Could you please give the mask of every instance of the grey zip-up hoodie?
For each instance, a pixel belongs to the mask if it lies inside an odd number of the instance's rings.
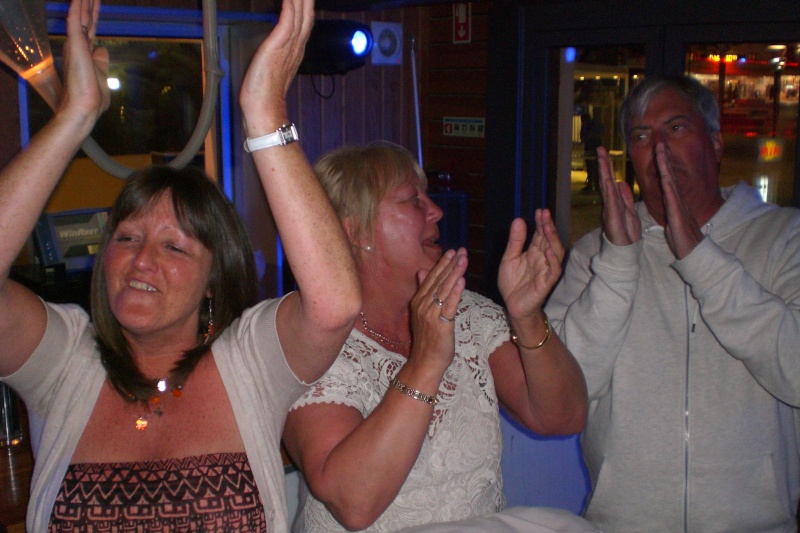
[[[587,380],[590,402],[588,423],[581,442],[593,489],[585,516],[605,531],[678,532],[796,532],[795,514],[800,493],[800,456],[798,434],[800,395],[800,211],[763,204],[756,190],[742,183],[722,191],[726,202],[703,229],[707,237],[683,260],[677,261],[667,245],[663,228],[657,225],[641,202],[636,207],[644,229],[642,239],[633,245],[618,248],[602,237],[599,229],[582,238],[571,251],[564,276],[545,308],[553,326],[581,365]]]

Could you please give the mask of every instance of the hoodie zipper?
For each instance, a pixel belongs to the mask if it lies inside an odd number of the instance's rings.
[[[683,515],[683,527],[684,533],[688,533],[689,478],[690,430],[690,373],[691,351],[691,338],[696,329],[697,320],[699,315],[699,303],[695,301],[693,306],[689,286],[684,283],[684,298],[687,329],[686,340],[685,394],[684,401],[684,492]],[[707,223],[700,229],[704,235],[708,235],[713,227],[712,223]],[[695,307],[692,313],[691,307]]]
[[[685,285],[684,290],[686,322],[687,324],[686,347],[685,385],[684,408],[684,491],[683,514],[683,529],[685,533],[688,533],[688,515],[689,493],[688,495],[690,438],[689,411],[690,371],[691,345],[690,338],[695,328],[696,312],[694,318],[690,321],[690,306],[689,287]]]

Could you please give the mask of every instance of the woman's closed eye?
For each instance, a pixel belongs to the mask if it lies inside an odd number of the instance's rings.
[[[133,235],[127,234],[118,234],[113,237],[113,241],[116,242],[121,243],[132,242],[136,240],[137,240]]]
[[[165,243],[165,248],[172,252],[184,255],[187,255],[188,253],[185,248],[176,244],[172,243]]]

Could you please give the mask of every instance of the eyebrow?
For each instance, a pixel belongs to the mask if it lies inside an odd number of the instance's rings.
[[[669,124],[677,121],[684,120],[691,120],[691,116],[684,114],[680,114],[672,116],[663,122],[665,124]],[[630,132],[651,130],[653,126],[645,125],[635,125],[630,128]]]
[[[665,123],[669,124],[670,123],[681,120],[691,120],[691,116],[684,114],[679,114],[672,117],[665,121]]]

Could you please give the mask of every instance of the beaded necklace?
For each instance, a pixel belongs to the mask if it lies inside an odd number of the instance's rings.
[[[148,418],[152,415],[163,416],[163,409],[160,396],[169,389],[174,397],[179,398],[182,392],[182,383],[175,384],[170,387],[166,378],[158,380],[156,387],[157,393],[148,398],[146,401],[148,405],[152,410],[145,414],[138,417],[135,423],[135,429],[142,431],[148,428],[149,423]]]
[[[405,341],[395,341],[388,338],[379,332],[369,327],[365,316],[364,311],[360,312],[360,317],[365,331],[375,338],[384,342],[398,349],[404,348],[410,345],[412,341],[412,339]]]
[[[155,385],[156,393],[145,399],[141,399],[137,396],[131,395],[131,401],[141,401],[146,402],[151,410],[147,413],[138,417],[135,423],[135,429],[142,431],[146,430],[149,423],[148,418],[154,414],[160,417],[163,415],[163,408],[160,404],[161,400],[160,396],[169,389],[171,393],[175,398],[179,398],[182,393],[183,381],[179,378],[175,380],[173,375],[169,378],[173,380],[173,385],[169,386],[167,377],[158,380]],[[207,345],[217,331],[213,319],[213,300],[209,299],[209,313],[208,322],[205,333],[203,335],[203,345]],[[194,368],[196,364],[191,366],[190,373]],[[207,355],[207,351],[200,356]]]

